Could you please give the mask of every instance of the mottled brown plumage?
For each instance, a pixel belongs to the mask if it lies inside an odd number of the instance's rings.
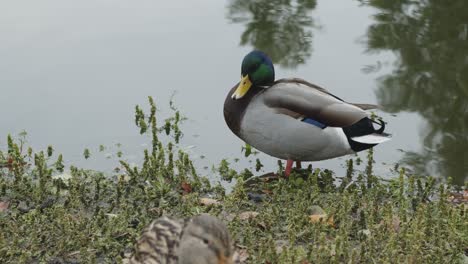
[[[187,220],[172,219],[167,217],[162,217],[156,220],[143,230],[142,234],[136,245],[135,252],[131,258],[127,263],[136,264],[144,263],[151,264],[228,264],[233,263],[232,259],[233,251],[229,233],[224,223],[215,217],[205,214],[203,214]]]

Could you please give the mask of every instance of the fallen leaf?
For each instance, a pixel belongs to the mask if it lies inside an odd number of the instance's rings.
[[[9,157],[7,161],[7,167],[9,171],[12,171],[13,167],[13,158]]]
[[[322,221],[326,220],[327,216],[326,214],[318,214],[316,215],[310,215],[309,218],[311,223],[318,223]]]
[[[222,204],[218,201],[214,199],[208,198],[200,198],[200,202],[201,204],[206,206],[213,205],[219,205]]]
[[[115,214],[107,213],[105,214],[103,214],[109,217],[116,217],[119,215]]]
[[[0,202],[0,212],[6,211],[7,210],[9,206],[9,202]]]
[[[318,215],[310,215],[309,217],[309,221],[312,223],[326,223],[330,226],[332,227],[336,227],[334,221],[333,216],[328,217],[328,215],[326,214],[322,214]]]
[[[454,204],[468,203],[468,190],[464,190],[463,192],[454,192],[450,193],[448,197],[447,198],[448,201]]]
[[[309,222],[314,223],[326,223],[331,226],[334,227],[335,227],[333,216],[328,216],[326,212],[319,206],[312,206],[308,211],[312,213],[309,216]]]
[[[244,220],[242,221],[253,219],[259,215],[259,213],[254,211],[245,211],[247,212],[243,212],[238,215],[240,220]]]
[[[184,192],[184,194],[187,194],[192,192],[192,187],[189,183],[185,182],[184,181],[181,185],[181,187]]]
[[[395,232],[399,232],[400,228],[400,226],[401,222],[399,217],[398,216],[394,216],[392,220],[392,227]]]

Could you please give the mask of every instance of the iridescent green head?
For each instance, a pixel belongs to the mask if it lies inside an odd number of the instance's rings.
[[[258,86],[256,87],[269,86],[274,82],[275,78],[274,66],[270,58],[264,53],[260,51],[256,50],[251,52],[245,56],[242,62],[241,71],[241,81],[238,87],[231,97],[234,99],[240,99],[247,93],[251,86]]]

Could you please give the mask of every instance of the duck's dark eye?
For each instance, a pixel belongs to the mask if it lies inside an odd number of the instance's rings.
[[[209,244],[209,241],[207,239],[203,239],[203,243],[207,245]]]

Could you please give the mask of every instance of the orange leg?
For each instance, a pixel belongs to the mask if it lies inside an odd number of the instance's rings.
[[[288,159],[287,162],[285,172],[285,176],[288,177],[290,176],[291,171],[293,163],[293,160]]]

